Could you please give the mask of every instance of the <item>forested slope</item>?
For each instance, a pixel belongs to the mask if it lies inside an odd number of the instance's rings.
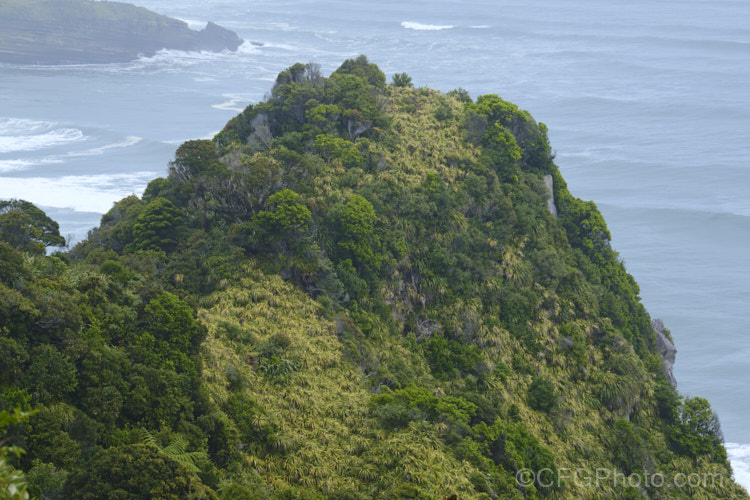
[[[390,85],[376,66],[360,56],[323,78],[316,66],[298,64],[281,73],[267,101],[247,108],[211,140],[188,141],[178,148],[167,178],[153,180],[141,198],[131,196],[118,202],[86,240],[67,253],[43,254],[39,244],[58,244],[55,225],[23,204],[0,209],[0,346],[0,409],[35,411],[7,428],[7,443],[27,450],[6,462],[23,471],[31,494],[51,498],[614,498],[747,498],[732,480],[716,417],[703,398],[680,398],[666,378],[649,317],[639,300],[638,287],[610,246],[610,234],[594,203],[573,198],[553,161],[545,126],[495,94],[472,99],[461,89],[448,93],[412,87],[409,76],[399,73]],[[557,216],[549,212],[546,176],[552,176]]]

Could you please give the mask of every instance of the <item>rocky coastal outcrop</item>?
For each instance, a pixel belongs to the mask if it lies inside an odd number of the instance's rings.
[[[677,350],[673,341],[670,337],[669,332],[661,319],[652,319],[652,325],[656,334],[658,352],[664,364],[665,375],[672,386],[676,386],[676,380],[673,373],[673,367],[675,362]]]
[[[205,50],[210,51],[235,50],[244,42],[234,32],[211,22],[201,31],[191,30],[185,22],[156,13],[141,7],[119,2],[84,0],[6,0],[0,3],[0,62],[15,64],[38,64],[47,65],[127,62],[142,56],[149,56],[162,49],[171,49],[195,51]]]

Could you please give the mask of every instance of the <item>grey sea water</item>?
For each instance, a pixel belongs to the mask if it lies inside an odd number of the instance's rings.
[[[210,137],[246,105],[263,99],[278,72],[296,62],[318,62],[327,74],[348,57],[365,54],[389,76],[396,72],[408,71],[416,84],[446,91],[461,86],[475,96],[492,92],[519,105],[548,125],[558,164],[574,195],[596,201],[610,226],[614,245],[641,286],[643,300],[653,317],[661,317],[672,331],[678,347],[676,374],[682,394],[707,397],[720,416],[737,480],[750,487],[750,426],[745,425],[750,409],[750,258],[750,200],[750,2],[742,0],[613,0],[557,0],[452,2],[445,0],[418,1],[202,0],[138,0],[138,4],[199,26],[209,20],[234,29],[248,42],[235,54],[165,52],[127,64],[62,67],[0,66],[0,198],[20,197],[41,205],[61,223],[62,232],[79,241],[115,200],[132,193],[140,194],[150,179],[164,174],[176,147],[186,139]]]

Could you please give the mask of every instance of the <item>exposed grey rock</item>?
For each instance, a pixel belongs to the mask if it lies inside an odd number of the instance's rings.
[[[548,190],[549,194],[548,205],[548,209],[553,216],[557,218],[557,211],[555,203],[554,194],[554,185],[552,175],[548,174],[543,177],[543,179],[545,184]]]
[[[564,349],[568,349],[572,348],[575,344],[575,342],[569,337],[566,336],[561,339],[559,343],[560,347]]]
[[[247,139],[247,144],[255,151],[265,150],[270,144],[272,137],[268,115],[265,113],[260,113],[251,120],[250,124],[252,128],[252,133]]]
[[[665,375],[672,386],[676,386],[676,380],[673,373],[673,367],[675,362],[677,350],[673,341],[670,337],[669,332],[661,319],[652,319],[652,325],[656,334],[658,352],[664,364]]]
[[[150,56],[162,49],[171,49],[191,51],[209,51],[236,50],[243,42],[234,32],[210,22],[202,31],[191,30],[185,22],[155,13],[144,8],[118,2],[83,0],[2,0],[0,4],[0,62],[16,64],[42,64],[47,65],[127,62],[142,56]]]

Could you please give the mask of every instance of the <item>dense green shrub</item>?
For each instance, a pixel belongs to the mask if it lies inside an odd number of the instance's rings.
[[[85,499],[148,498],[172,498],[177,499],[200,498],[213,499],[218,498],[214,492],[201,484],[197,477],[191,474],[185,467],[161,453],[154,446],[139,444],[114,447],[102,451],[91,457],[81,468],[74,471],[69,478],[65,488],[65,497]]]
[[[65,245],[65,238],[59,234],[59,226],[57,222],[51,219],[40,209],[31,203],[24,200],[0,200],[0,240],[5,241],[17,249],[37,254],[42,254],[47,246],[56,246],[60,247]]]
[[[474,371],[481,358],[479,350],[476,346],[469,344],[464,344],[452,339],[447,338],[442,334],[432,336],[423,343],[425,357],[435,375],[440,378],[453,378]]]
[[[528,391],[527,401],[530,407],[536,410],[541,411],[548,412],[557,406],[557,394],[554,385],[550,380],[536,376],[532,382]]]
[[[412,78],[406,73],[395,73],[392,78],[393,84],[397,87],[411,87],[413,86],[412,82]]]
[[[726,452],[722,445],[723,441],[723,436],[717,415],[713,412],[707,400],[699,397],[686,398],[677,409],[677,423],[673,428],[673,439],[678,449],[688,455],[696,458],[703,455],[713,456],[719,461],[726,461]]]
[[[182,220],[178,209],[169,200],[162,198],[157,198],[146,206],[133,223],[133,250],[159,250],[170,251],[177,246]]]

